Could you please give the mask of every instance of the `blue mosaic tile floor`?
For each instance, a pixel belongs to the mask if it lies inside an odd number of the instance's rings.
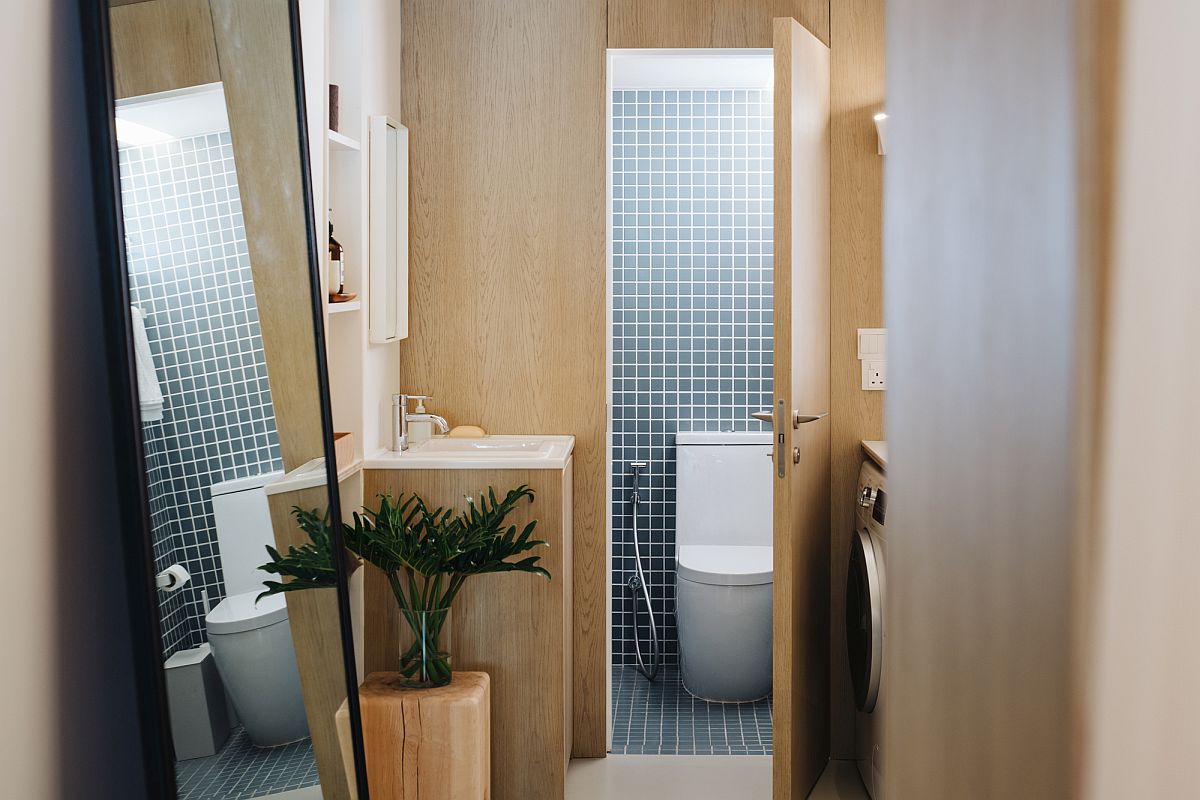
[[[310,739],[273,748],[257,748],[252,745],[244,728],[238,727],[223,748],[213,756],[177,762],[176,767],[179,800],[244,800],[316,785],[319,781]]]
[[[772,698],[744,703],[714,703],[692,697],[683,687],[678,666],[663,666],[655,682],[649,682],[633,667],[613,666],[613,741],[611,750],[612,754],[697,755],[769,755],[772,751]]]

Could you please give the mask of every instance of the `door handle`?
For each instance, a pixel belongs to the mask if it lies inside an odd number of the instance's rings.
[[[798,428],[800,425],[816,421],[828,416],[828,412],[813,415],[811,414],[802,414],[797,411],[793,411],[792,419],[793,423],[793,428]]]
[[[751,413],[750,417],[761,422],[772,424],[774,420],[772,411],[760,411]]]

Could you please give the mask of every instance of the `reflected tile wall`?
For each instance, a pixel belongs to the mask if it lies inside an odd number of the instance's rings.
[[[192,574],[193,582],[175,594],[160,593],[164,656],[205,641],[202,594],[205,589],[213,606],[223,597],[222,572],[208,489],[213,483],[282,469],[229,134],[225,132],[121,150],[119,160],[132,300],[145,313],[147,333],[165,400],[164,420],[143,425],[147,463],[156,568],[179,562]]]
[[[613,395],[613,658],[614,664],[633,664],[634,610],[626,584],[633,571],[630,461],[649,461],[649,475],[642,483],[643,559],[668,663],[678,663],[678,650],[674,616],[675,544],[675,433],[680,430],[759,430],[748,414],[771,406],[773,368],[772,267],[772,92],[745,90],[623,90],[612,92],[613,272]],[[646,616],[640,610],[636,621],[648,642]]]

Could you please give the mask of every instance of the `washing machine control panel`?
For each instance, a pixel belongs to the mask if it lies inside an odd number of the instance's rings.
[[[871,461],[864,461],[860,471],[858,493],[858,514],[863,524],[867,524],[877,528],[882,528],[885,523],[887,508],[886,478],[882,471]]]
[[[878,490],[874,487],[867,485],[861,488],[859,503],[862,508],[871,509],[874,505]]]
[[[887,502],[887,495],[885,490],[880,488],[876,490],[875,499],[872,508],[871,514],[874,521],[882,526],[885,522]]]

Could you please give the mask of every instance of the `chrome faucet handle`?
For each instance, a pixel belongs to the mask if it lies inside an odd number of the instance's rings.
[[[398,452],[406,451],[409,445],[408,432],[409,415],[408,406],[410,400],[421,400],[432,399],[432,395],[420,395],[401,393],[394,393],[392,397],[392,450]]]
[[[406,413],[410,401],[420,401],[433,399],[433,395],[425,395],[402,393],[397,393],[392,395],[393,401],[393,405],[397,405],[402,407]]]

